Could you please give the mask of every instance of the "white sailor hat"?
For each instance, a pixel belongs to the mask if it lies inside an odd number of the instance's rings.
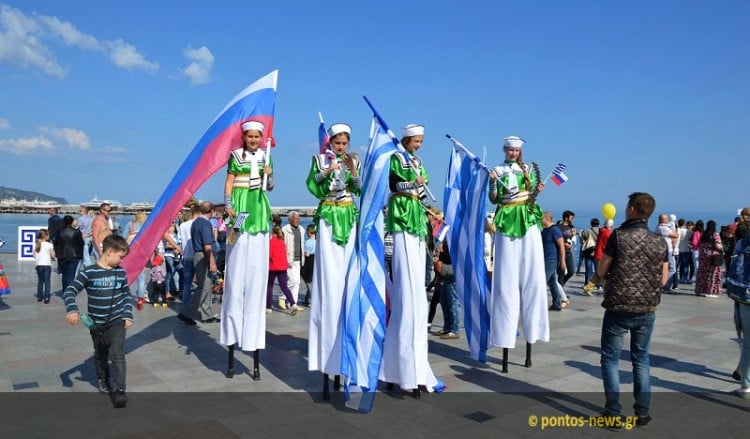
[[[243,133],[249,130],[259,131],[257,132],[263,133],[265,127],[264,124],[258,121],[249,121],[247,122],[246,122],[241,125]]]
[[[340,133],[344,133],[351,134],[351,128],[348,124],[342,123],[335,123],[330,126],[327,131],[330,138],[332,138]]]
[[[402,128],[402,138],[410,137],[420,135],[424,135],[424,126],[415,124],[408,124]]]
[[[515,136],[509,136],[503,139],[504,140],[503,147],[520,148],[524,145],[525,141],[519,137]]]

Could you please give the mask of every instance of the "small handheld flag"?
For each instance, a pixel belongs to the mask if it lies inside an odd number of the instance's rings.
[[[559,163],[548,176],[544,179],[543,184],[546,184],[549,179],[552,178],[554,183],[559,186],[568,180],[568,178],[563,172],[566,167],[566,165],[562,163]]]
[[[553,182],[557,185],[561,185],[566,182],[568,178],[564,173],[560,171],[561,172],[553,172],[551,177]]]
[[[329,137],[325,125],[322,114],[318,112],[320,123],[318,131],[320,154],[325,154],[330,151],[329,146]]]

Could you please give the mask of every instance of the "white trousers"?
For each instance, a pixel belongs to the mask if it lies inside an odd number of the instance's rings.
[[[543,248],[540,231],[536,226],[532,226],[523,237],[509,237],[499,232],[495,235],[495,253],[492,292],[488,300],[489,313],[491,318],[489,345],[507,348],[515,348],[519,316],[526,342],[549,341],[548,307]]]
[[[298,303],[298,296],[300,284],[301,261],[291,261],[291,267],[287,269],[288,282],[287,285],[291,292],[294,299],[295,303]],[[286,298],[283,294],[279,298]]]
[[[391,313],[385,336],[383,350],[384,354],[379,378],[385,382],[396,383],[403,389],[415,389],[419,385],[425,385],[429,391],[433,391],[438,382],[428,362],[428,304],[425,286],[425,265],[426,261],[425,242],[418,237],[404,232],[393,233],[393,256],[392,263],[393,289],[389,292]]]
[[[268,233],[251,234],[247,233],[240,233],[235,243],[227,246],[225,281],[220,326],[220,343],[228,346],[236,343],[244,351],[252,351],[265,348],[266,332],[266,298],[269,258],[269,240]]]
[[[347,268],[354,249],[356,234],[353,226],[348,243],[344,246],[339,245],[333,241],[332,226],[320,218],[317,230],[315,260],[312,283],[312,295],[315,299],[311,302],[308,347],[308,370],[313,371],[318,371],[331,375],[341,375],[341,356],[343,331],[342,326],[342,315],[344,308],[344,295]]]

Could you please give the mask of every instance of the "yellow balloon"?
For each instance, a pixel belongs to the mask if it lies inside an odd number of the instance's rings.
[[[607,203],[602,206],[602,207],[601,211],[603,216],[604,216],[605,220],[613,220],[616,214],[616,207],[611,203]]]

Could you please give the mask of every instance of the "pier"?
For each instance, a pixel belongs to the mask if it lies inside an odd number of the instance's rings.
[[[282,216],[287,216],[290,211],[298,211],[301,217],[311,217],[315,215],[317,206],[279,206],[275,207],[271,206],[272,214],[278,214]],[[18,206],[0,206],[0,213],[21,214],[47,214],[48,207]],[[116,215],[131,215],[140,212],[144,212],[149,213],[153,210],[153,206],[146,208],[132,208],[128,205],[123,205],[118,207],[113,207],[112,213]],[[67,204],[59,206],[59,214],[77,216],[81,205],[79,204]]]

